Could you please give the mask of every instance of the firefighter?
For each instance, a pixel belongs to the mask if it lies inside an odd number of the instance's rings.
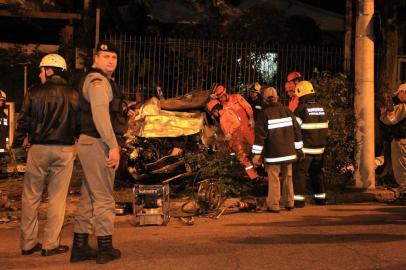
[[[207,106],[208,111],[218,120],[220,127],[224,134],[225,138],[229,146],[236,155],[239,161],[244,167],[247,174],[250,180],[254,181],[258,180],[258,175],[253,165],[250,161],[247,154],[244,149],[244,143],[248,143],[245,138],[242,134],[241,129],[241,120],[237,114],[232,110],[228,108],[223,108],[219,101],[215,100],[211,100]]]
[[[254,118],[255,121],[256,119],[258,114],[263,108],[263,100],[261,94],[261,85],[257,82],[256,82],[249,88],[249,92],[247,100],[253,110]]]
[[[217,98],[224,109],[232,109],[239,117],[241,121],[240,127],[242,135],[247,142],[251,145],[254,143],[254,133],[253,129],[255,122],[252,108],[250,104],[239,94],[227,94],[225,86],[220,85],[215,88],[214,95]]]
[[[299,102],[299,98],[296,96],[295,91],[295,85],[291,82],[286,82],[285,85],[285,90],[287,93],[289,97],[289,101],[288,106],[291,112],[294,112],[295,110],[298,106]]]
[[[391,143],[391,157],[393,170],[396,182],[398,183],[400,192],[399,199],[403,201],[406,200],[406,83],[399,85],[398,89],[393,94],[396,105],[391,109],[386,109],[382,110],[380,119],[384,124],[392,126],[393,139]]]
[[[2,172],[2,169],[6,162],[6,158],[3,157],[7,154],[9,142],[9,124],[8,117],[4,111],[5,110],[6,100],[6,95],[4,91],[0,90],[0,161],[0,172]]]
[[[268,211],[276,213],[280,212],[280,203],[281,193],[280,186],[282,181],[282,202],[287,210],[293,209],[294,205],[294,193],[292,179],[292,163],[297,159],[302,159],[304,155],[302,150],[303,144],[299,126],[294,115],[289,109],[278,102],[278,97],[276,89],[272,87],[267,87],[262,94],[268,105],[258,116],[255,128],[255,143],[252,147],[253,158],[253,162],[256,166],[260,164],[261,154],[263,153],[263,159],[268,176],[268,195],[266,201]]]
[[[300,81],[296,86],[295,90],[296,94],[299,98],[299,105],[294,113],[302,131],[304,145],[303,150],[306,156],[302,162],[298,162],[294,164],[293,169],[295,188],[295,207],[305,207],[305,199],[304,195],[308,194],[306,187],[309,186],[313,193],[315,203],[319,205],[326,205],[326,198],[324,177],[323,170],[323,159],[325,148],[327,143],[328,129],[328,122],[325,110],[315,99],[315,92],[312,84],[308,81]],[[309,185],[307,185],[307,174],[309,174]]]
[[[295,87],[299,82],[303,80],[302,76],[299,72],[295,71],[290,73],[289,73],[287,77],[287,81],[285,84],[285,90],[287,93],[289,97],[289,108],[293,113],[298,106],[299,102],[299,98],[296,96],[295,91]]]
[[[12,148],[16,151],[20,150],[26,136],[28,133],[28,140],[31,146],[28,152],[27,167],[24,177],[24,184],[22,196],[21,217],[21,255],[27,255],[41,251],[41,256],[49,256],[64,253],[69,250],[69,246],[60,244],[60,234],[63,225],[67,194],[72,173],[75,156],[75,150],[74,145],[76,136],[78,132],[79,116],[79,96],[76,90],[67,84],[66,73],[67,66],[64,58],[57,54],[49,54],[43,57],[39,65],[40,72],[39,76],[41,84],[33,87],[25,96],[17,121],[17,126]],[[40,204],[45,183],[47,183],[48,201],[47,218],[42,239],[42,246],[38,241],[38,208]]]

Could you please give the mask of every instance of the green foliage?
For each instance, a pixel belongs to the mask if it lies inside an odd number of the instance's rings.
[[[200,179],[204,179],[213,178],[219,180],[222,186],[223,191],[224,195],[231,196],[240,196],[251,188],[247,185],[247,179],[243,179],[244,174],[245,174],[244,170],[237,159],[229,154],[229,153],[226,149],[222,149],[212,154],[199,157],[200,173]]]
[[[354,161],[355,141],[354,133],[355,127],[355,120],[353,102],[353,91],[350,90],[348,80],[346,76],[342,74],[335,76],[325,73],[317,76],[312,82],[317,95],[317,100],[325,107],[329,121],[329,136],[328,143],[325,154],[325,169],[327,185],[330,189],[335,189],[339,187],[343,187],[351,183],[352,179],[352,173]]]

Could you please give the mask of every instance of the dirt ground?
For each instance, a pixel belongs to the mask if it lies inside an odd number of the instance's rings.
[[[8,226],[19,225],[21,209],[21,196],[23,188],[23,176],[1,179],[0,180],[0,227]],[[73,223],[74,215],[80,196],[80,181],[73,176],[68,194],[66,207],[65,226]],[[132,202],[132,188],[122,188],[115,191],[115,199],[119,202]],[[39,210],[39,220],[46,220],[47,196],[46,187],[45,186]]]

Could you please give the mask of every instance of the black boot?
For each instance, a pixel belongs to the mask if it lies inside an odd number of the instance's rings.
[[[97,255],[97,254],[96,250],[90,247],[88,243],[88,238],[89,234],[85,233],[74,233],[74,237],[71,254],[70,261],[71,263],[83,261],[88,260],[92,260],[96,259]]]
[[[109,235],[105,236],[98,236],[97,239],[98,245],[98,249],[96,261],[97,264],[104,264],[110,261],[117,259],[121,257],[121,253],[120,250],[113,248],[112,243],[112,235]]]

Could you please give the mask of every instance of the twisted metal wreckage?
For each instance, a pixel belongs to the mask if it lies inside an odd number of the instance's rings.
[[[216,219],[220,217],[226,210],[234,209],[257,210],[256,200],[251,198],[239,201],[230,206],[221,207],[225,199],[218,183],[217,179],[199,179],[199,158],[207,154],[207,149],[215,143],[215,129],[211,118],[206,114],[205,107],[210,97],[211,91],[193,91],[183,96],[166,99],[153,97],[140,104],[136,104],[135,114],[129,120],[129,129],[125,136],[126,140],[122,147],[123,154],[121,164],[116,176],[118,183],[122,181],[133,186],[133,204],[117,204],[116,210],[117,214],[132,213],[134,217],[131,222],[135,225],[165,225],[169,222],[170,216],[169,183],[180,182],[185,178],[193,179],[193,199],[185,203],[182,207],[183,216],[176,216],[187,225],[193,225],[193,217],[197,215],[204,215]],[[13,173],[20,173],[25,171],[25,158],[18,157],[11,152],[8,172]],[[191,202],[193,206],[190,210]]]
[[[183,96],[169,99],[158,99],[154,97],[143,103],[129,121],[129,130],[126,136],[127,140],[124,147],[126,158],[123,167],[136,183],[147,183],[145,184],[135,184],[133,191],[133,214],[132,224],[137,225],[166,225],[170,220],[169,183],[175,180],[193,176],[193,187],[199,178],[199,154],[204,153],[206,148],[215,143],[215,128],[209,125],[210,119],[206,114],[204,110],[210,95],[211,91],[193,91]],[[193,189],[193,199],[183,204],[182,211],[188,215],[176,216],[187,225],[193,225],[193,216],[202,214],[217,220],[226,210],[234,209],[257,210],[256,200],[252,198],[242,200],[221,209],[224,199],[221,190],[216,179],[204,179],[198,181],[196,194]],[[192,210],[186,210],[190,203],[196,204]]]

